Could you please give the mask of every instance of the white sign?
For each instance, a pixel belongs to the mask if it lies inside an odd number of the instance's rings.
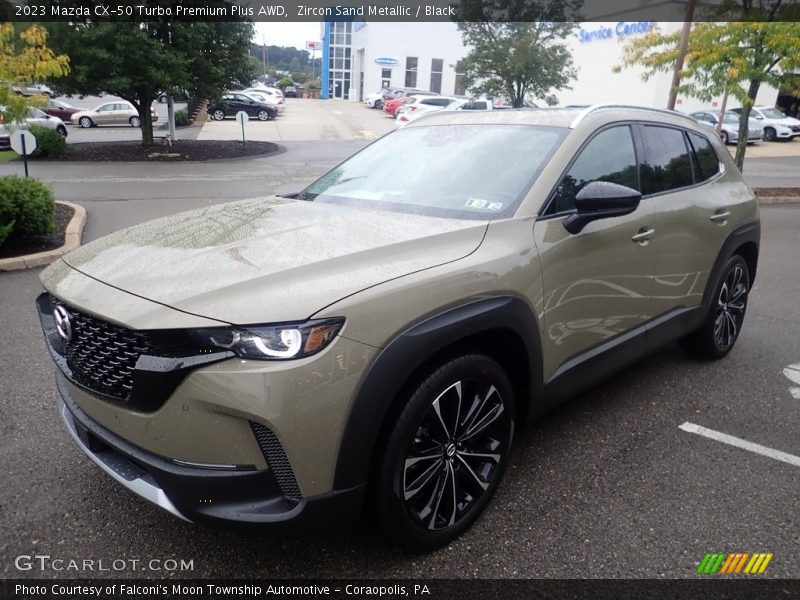
[[[309,50],[318,50],[322,49],[322,43],[318,41],[307,41],[306,44],[306,49]]]
[[[382,66],[397,66],[401,63],[397,58],[391,57],[378,57],[374,59],[375,63]]]
[[[247,113],[244,111],[238,111],[235,116],[236,120],[240,125],[244,125],[245,122],[249,121],[249,117]]]
[[[23,155],[23,138],[25,145],[24,154],[29,155],[36,149],[36,138],[30,131],[23,129],[18,129],[12,133],[10,137],[10,143],[13,150],[19,155]]]

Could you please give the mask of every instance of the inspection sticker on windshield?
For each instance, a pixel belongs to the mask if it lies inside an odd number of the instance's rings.
[[[491,210],[492,211],[498,211],[502,209],[503,203],[499,202],[488,202],[487,200],[478,198],[470,197],[465,204],[465,207],[470,208]]]

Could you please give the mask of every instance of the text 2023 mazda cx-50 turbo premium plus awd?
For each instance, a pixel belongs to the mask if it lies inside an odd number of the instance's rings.
[[[507,466],[513,436],[519,425],[669,340],[681,339],[685,347],[710,359],[725,356],[737,341],[756,270],[760,233],[757,203],[719,139],[707,127],[679,114],[632,107],[598,106],[581,109],[432,113],[366,147],[297,194],[223,204],[149,222],[103,237],[69,254],[42,273],[45,292],[36,300],[44,332],[55,363],[64,420],[77,445],[97,464],[129,490],[189,521],[229,520],[273,527],[351,522],[367,509],[387,535],[404,546],[423,548],[444,544],[462,533],[487,506]]]

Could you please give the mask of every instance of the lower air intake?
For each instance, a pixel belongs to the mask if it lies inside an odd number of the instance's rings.
[[[274,475],[282,493],[289,499],[300,500],[302,496],[291,466],[277,437],[270,429],[260,423],[250,422],[260,449]]]

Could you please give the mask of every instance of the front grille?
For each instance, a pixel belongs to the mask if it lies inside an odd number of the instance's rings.
[[[302,496],[291,466],[277,436],[267,427],[259,423],[250,422],[259,446],[284,496],[294,500],[300,500]]]
[[[64,355],[73,380],[92,391],[118,400],[127,401],[133,390],[134,370],[141,355],[167,357],[188,356],[196,353],[186,332],[173,330],[155,331],[135,331],[110,323],[77,310],[51,297],[51,306],[63,306],[69,314],[72,334],[71,339],[64,343]]]

